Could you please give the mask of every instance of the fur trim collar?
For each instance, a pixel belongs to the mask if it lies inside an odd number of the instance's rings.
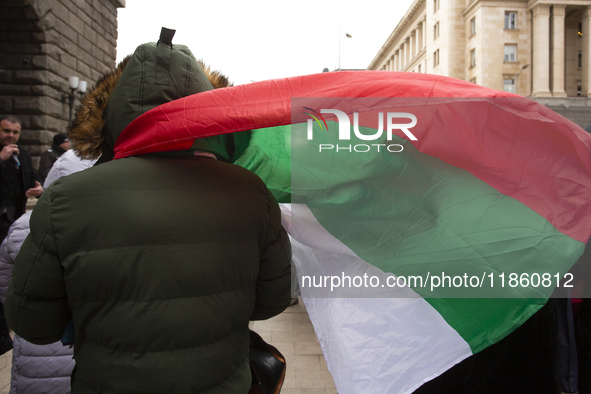
[[[83,159],[98,159],[101,154],[101,145],[104,139],[104,132],[106,109],[109,98],[131,56],[127,56],[114,70],[103,75],[88,94],[84,97],[80,105],[76,110],[75,117],[69,127],[68,136],[75,152]]]
[[[210,66],[205,64],[202,60],[198,60],[198,64],[199,63],[203,69],[208,79],[214,88],[215,89],[229,87],[233,86],[233,83],[224,75],[220,71],[216,70],[212,70]]]

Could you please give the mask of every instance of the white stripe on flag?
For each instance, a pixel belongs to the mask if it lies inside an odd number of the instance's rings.
[[[431,305],[409,288],[385,289],[381,288],[369,289],[360,297],[338,298],[339,290],[331,292],[330,287],[321,289],[301,287],[302,296],[319,340],[328,366],[340,394],[389,393],[411,393],[425,382],[439,375],[454,365],[472,354],[468,345]],[[305,275],[340,276],[345,272],[348,276],[368,274],[378,276],[383,281],[388,275],[356,256],[354,252],[324,229],[305,205],[297,204],[281,204],[284,226],[292,238],[293,257],[300,280]],[[379,298],[369,298],[372,294]]]

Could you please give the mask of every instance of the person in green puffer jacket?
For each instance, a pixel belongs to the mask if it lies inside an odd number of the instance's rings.
[[[113,148],[119,134],[137,116],[165,102],[214,88],[188,48],[162,40],[139,46],[135,53],[97,83],[79,108],[69,134],[74,148],[84,158],[95,158],[102,154],[97,166],[55,181],[42,195],[31,216],[31,231],[16,260],[5,306],[7,321],[17,334],[35,344],[48,344],[60,339],[68,321],[73,320],[75,368],[72,375],[73,394],[110,393],[247,393],[251,383],[249,360],[249,320],[263,320],[281,313],[290,304],[290,274],[291,250],[288,237],[282,226],[278,204],[261,179],[247,170],[231,163],[237,152],[232,135],[197,140],[191,151],[113,159]]]

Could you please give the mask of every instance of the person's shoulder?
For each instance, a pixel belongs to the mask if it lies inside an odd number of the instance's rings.
[[[32,163],[32,159],[30,154],[21,144],[20,146],[17,142],[17,145],[19,149],[19,153],[18,155],[21,162],[25,161],[30,162]]]
[[[53,151],[50,149],[48,150],[47,150],[41,155],[41,159],[45,159],[52,156]]]
[[[264,193],[265,184],[258,175],[238,165],[215,159],[203,157],[192,157],[188,155],[165,157],[154,155],[147,155],[116,160],[130,160],[130,165],[122,170],[128,174],[136,173],[141,169],[146,171],[152,181],[162,185],[182,179],[188,179],[192,182],[198,179],[197,183],[202,185],[207,183],[217,188],[236,189],[256,189]],[[179,173],[179,177],[171,177],[166,174]],[[105,163],[100,166],[111,164]]]
[[[30,156],[30,155],[27,149],[21,145],[17,143],[17,144],[19,151],[19,156],[21,155],[25,155]]]
[[[51,168],[46,178],[44,185],[45,188],[49,187],[52,183],[61,178],[69,175],[92,167],[96,160],[88,160],[80,158],[74,151],[68,150],[57,159]]]
[[[264,183],[258,175],[253,172],[238,165],[221,161],[214,161],[216,166],[218,166],[225,176],[232,176],[233,181],[249,183],[260,185],[264,185]]]
[[[29,232],[29,224],[30,218],[32,211],[29,211],[19,217],[10,227],[7,236],[8,237],[14,240],[20,240],[21,243]]]

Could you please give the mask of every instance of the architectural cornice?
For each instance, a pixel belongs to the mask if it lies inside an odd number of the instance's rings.
[[[465,17],[466,15],[470,13],[475,9],[477,4],[480,5],[480,1],[478,0],[472,0],[469,5],[462,11],[462,15]]]
[[[552,6],[587,6],[589,1],[585,0],[556,0],[552,1],[546,0],[529,0],[527,3],[527,7],[528,11],[539,5]]]
[[[402,71],[408,71],[408,70],[413,68],[426,59],[426,49],[422,48],[415,56],[413,59],[404,66]]]
[[[125,8],[126,4],[126,0],[110,0],[116,7],[117,8]]]
[[[588,0],[515,0],[506,1],[492,0],[472,0],[462,12],[462,15],[465,16],[473,12],[478,7],[493,7],[506,6],[507,4],[514,3],[516,5],[520,3],[527,3],[527,10],[529,11],[538,6],[541,6],[542,11],[551,6],[556,6],[557,9],[569,6],[583,6],[588,4]]]
[[[495,0],[472,0],[466,8],[462,12],[462,14],[465,18],[468,14],[472,13],[477,6],[484,7],[503,7],[512,6],[519,7],[520,3],[522,5],[526,4],[529,0],[511,0],[507,1]]]
[[[565,16],[566,4],[554,4],[553,7],[553,15],[556,16]]]
[[[539,3],[532,7],[531,6],[531,10],[533,10],[534,14],[533,16],[535,17],[539,15],[550,15],[550,8],[552,4],[543,3]]]
[[[415,0],[409,9],[390,35],[368,67],[368,69],[374,69],[386,58],[389,51],[391,51],[394,44],[412,21],[421,8],[421,7],[426,6],[426,0]]]

